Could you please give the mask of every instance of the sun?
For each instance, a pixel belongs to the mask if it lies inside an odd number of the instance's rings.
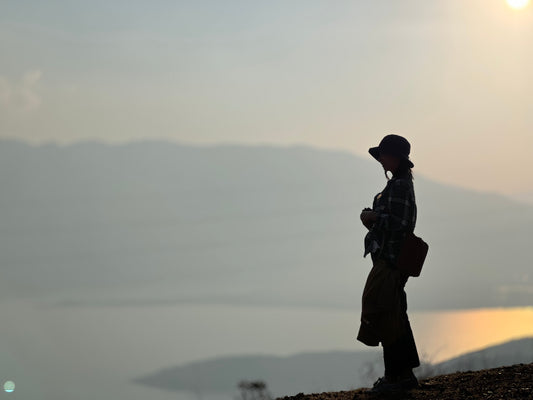
[[[506,0],[508,5],[512,8],[516,10],[518,10],[523,9],[529,5],[530,1],[531,0]]]

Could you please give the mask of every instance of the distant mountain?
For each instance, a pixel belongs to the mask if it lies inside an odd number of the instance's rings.
[[[519,363],[523,363],[528,364],[533,362],[533,338],[523,338],[487,348],[479,351],[469,353],[443,362],[434,366],[437,373],[449,373],[459,371],[477,370],[497,367]]]
[[[295,394],[301,392],[307,393],[329,391],[349,390],[369,385],[383,373],[383,363],[380,349],[361,352],[346,352],[342,351],[298,354],[286,357],[268,356],[241,356],[216,358],[163,369],[152,374],[134,379],[136,383],[147,385],[170,391],[187,390],[197,393],[206,393],[219,392],[227,394],[233,391],[241,380],[261,380],[265,382],[272,393],[276,396]],[[509,342],[474,352],[434,365],[423,365],[415,371],[419,378],[460,371],[485,369],[520,363],[533,363],[533,337]]]
[[[212,393],[217,392],[228,394],[235,391],[238,383],[242,380],[261,380],[266,382],[270,391],[276,395],[312,391],[335,390],[349,386],[356,389],[364,377],[364,368],[375,364],[380,355],[374,351],[360,352],[339,352],[305,353],[286,357],[270,356],[246,356],[224,357],[191,363],[181,366],[167,368],[150,375],[134,379],[134,382],[170,391],[187,390],[198,393]]]
[[[231,145],[195,146],[156,141],[111,145],[87,142],[64,146],[52,145],[35,146],[3,139],[0,143],[0,263],[2,270],[0,301],[15,297],[39,297],[59,306],[114,305],[130,306],[189,302],[287,306],[313,306],[358,309],[364,281],[371,266],[370,256],[363,260],[363,238],[366,232],[359,220],[359,213],[386,184],[381,165],[346,152],[299,146],[284,147]],[[409,309],[439,309],[530,305],[533,288],[531,234],[533,207],[490,193],[483,193],[435,183],[417,174],[414,169],[418,209],[417,233],[429,242],[430,250],[422,275],[408,283]]]
[[[521,202],[523,202],[530,205],[533,205],[533,191],[525,191],[527,192],[522,192],[513,194],[512,198]]]

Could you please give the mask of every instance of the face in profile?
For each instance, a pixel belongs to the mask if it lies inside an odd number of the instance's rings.
[[[400,158],[396,156],[387,154],[380,154],[378,158],[378,160],[382,165],[385,171],[387,171],[394,172],[399,165],[400,161]]]

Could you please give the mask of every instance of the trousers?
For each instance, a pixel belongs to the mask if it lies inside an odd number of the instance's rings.
[[[392,343],[382,344],[383,348],[383,354],[385,369],[385,375],[391,377],[398,377],[403,371],[420,366],[420,362],[417,349],[407,313],[407,307],[406,294],[404,289],[408,276],[402,277],[400,284],[402,289],[400,297],[401,323],[403,325],[402,334]]]

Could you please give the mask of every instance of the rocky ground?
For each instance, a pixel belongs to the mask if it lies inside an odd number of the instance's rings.
[[[319,399],[342,400],[376,400],[380,399],[401,400],[507,400],[533,400],[533,363],[529,364],[522,364],[478,371],[461,372],[433,377],[420,381],[420,387],[407,392],[383,395],[379,395],[364,393],[365,389],[347,391],[306,394],[300,393],[294,396],[281,397],[275,400],[315,400]]]

